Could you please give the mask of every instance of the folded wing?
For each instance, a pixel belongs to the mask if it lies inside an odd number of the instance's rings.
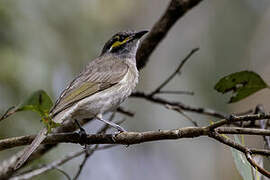
[[[106,57],[98,58],[93,61],[89,63],[85,70],[78,75],[61,94],[51,111],[51,113],[53,116],[55,115],[79,101],[85,98],[93,95],[98,92],[102,91],[120,82],[124,77],[128,71],[128,65],[122,61],[118,59],[114,59],[110,56]]]

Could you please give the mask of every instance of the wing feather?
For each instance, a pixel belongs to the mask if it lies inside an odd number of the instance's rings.
[[[96,59],[89,63],[87,67],[73,80],[61,94],[59,98],[50,112],[54,115],[53,116],[57,114],[63,110],[71,106],[77,102],[96,93],[111,87],[121,81],[128,71],[128,65],[123,61],[119,59],[114,59],[110,56],[104,56]]]

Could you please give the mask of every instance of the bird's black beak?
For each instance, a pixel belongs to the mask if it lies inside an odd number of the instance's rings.
[[[135,33],[134,35],[134,39],[139,39],[145,34],[149,32],[150,31],[145,30],[144,31],[140,31]]]

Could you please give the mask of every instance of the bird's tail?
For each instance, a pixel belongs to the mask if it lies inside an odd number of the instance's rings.
[[[43,128],[38,134],[32,142],[31,145],[30,145],[24,149],[24,151],[22,155],[17,162],[15,166],[15,169],[17,169],[22,166],[25,162],[30,156],[38,147],[46,137],[47,132],[47,128]]]

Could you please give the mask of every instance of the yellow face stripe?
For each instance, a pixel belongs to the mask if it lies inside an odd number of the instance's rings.
[[[128,37],[126,38],[122,41],[119,41],[119,40],[113,43],[111,47],[112,48],[119,46],[125,43],[132,38]]]

